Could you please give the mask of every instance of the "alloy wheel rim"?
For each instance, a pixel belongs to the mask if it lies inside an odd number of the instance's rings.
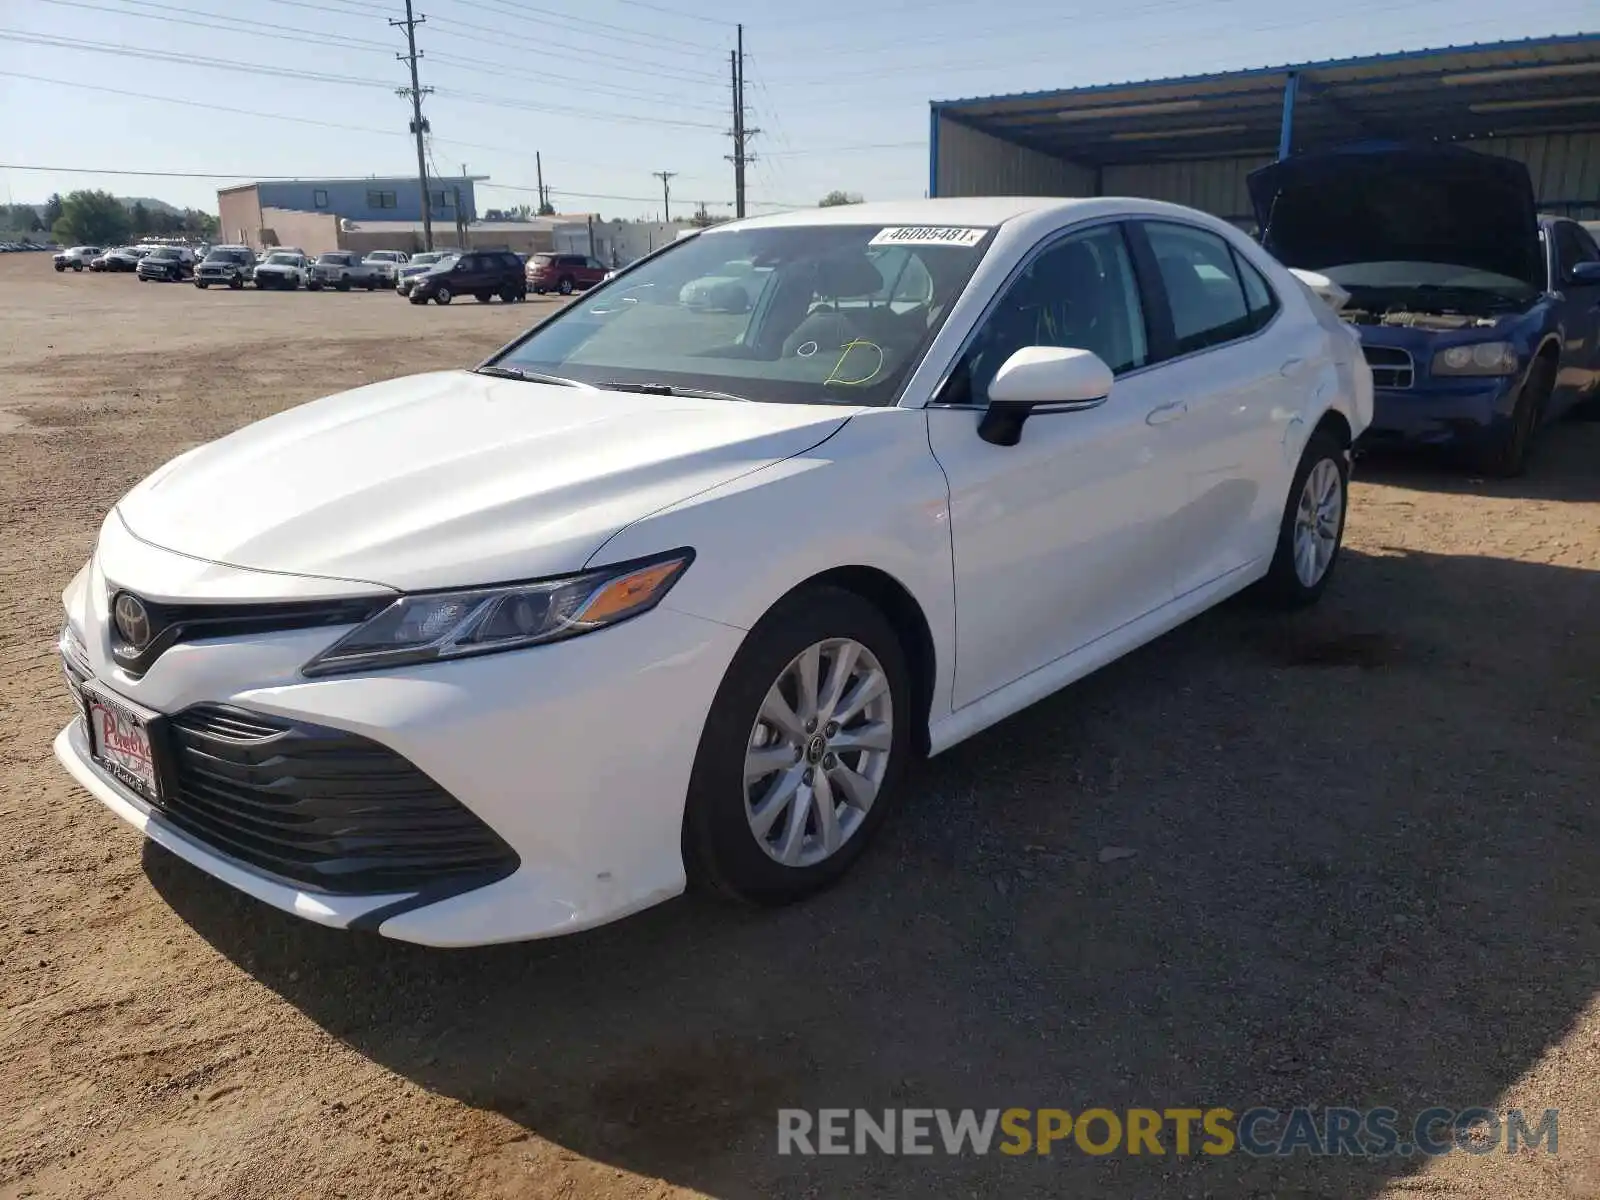
[[[748,737],[744,766],[745,811],[752,834],[767,856],[786,867],[805,868],[830,859],[857,833],[874,804],[887,771],[893,744],[893,698],[885,670],[866,645],[841,637],[814,643],[792,659],[769,688]]]
[[[1298,580],[1305,587],[1314,587],[1325,575],[1337,549],[1342,525],[1344,502],[1342,477],[1336,463],[1324,457],[1308,473],[1297,507],[1293,540],[1294,565]]]

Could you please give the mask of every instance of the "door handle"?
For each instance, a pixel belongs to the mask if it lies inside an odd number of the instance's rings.
[[[1292,375],[1304,365],[1305,359],[1298,357],[1291,357],[1283,362],[1280,369],[1282,375],[1287,377]]]
[[[1157,407],[1147,415],[1146,421],[1147,425],[1156,426],[1172,422],[1187,414],[1188,407],[1185,401],[1178,401]]]

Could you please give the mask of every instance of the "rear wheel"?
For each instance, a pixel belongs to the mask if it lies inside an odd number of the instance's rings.
[[[481,303],[488,303],[492,301],[493,297],[493,293],[488,291],[479,291],[474,293],[475,299]]]
[[[518,290],[514,285],[507,284],[501,290],[499,294],[503,303],[512,303],[516,301],[518,297]]]
[[[1295,474],[1284,511],[1276,551],[1269,571],[1259,587],[1263,597],[1280,608],[1300,608],[1314,603],[1324,591],[1336,565],[1341,547],[1346,513],[1349,466],[1347,452],[1339,439],[1325,430],[1318,430],[1310,438]]]
[[[695,879],[733,897],[764,904],[788,903],[815,892],[839,878],[860,855],[891,810],[911,752],[911,688],[902,648],[892,627],[876,607],[853,593],[826,586],[802,592],[777,606],[753,629],[731,664],[707,717],[691,778],[684,828],[685,858]]]
[[[81,262],[75,262],[71,265],[74,271],[80,273],[84,270],[84,264]]]
[[[349,277],[346,275],[340,278],[336,285],[337,290],[341,292],[350,292],[352,284]]]
[[[370,278],[366,281],[365,288],[370,292],[375,290],[378,285],[378,281]]]
[[[574,280],[570,277],[563,277],[559,282],[559,290],[561,295],[571,295],[575,287]]]
[[[1509,425],[1493,443],[1479,453],[1476,464],[1486,475],[1502,478],[1516,477],[1525,471],[1532,442],[1554,385],[1555,373],[1554,363],[1548,357],[1535,360],[1519,393]]]

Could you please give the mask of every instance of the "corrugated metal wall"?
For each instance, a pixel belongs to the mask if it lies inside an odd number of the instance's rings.
[[[936,196],[1034,195],[1087,196],[1095,194],[1095,173],[946,119],[938,119],[935,191]]]
[[[1080,196],[1095,194],[1094,173],[942,119],[938,157],[938,194],[942,196],[1000,194],[1037,194]],[[1241,158],[1149,163],[1106,167],[1102,173],[1099,194],[1144,197],[1188,205],[1246,225],[1252,218],[1245,178],[1251,171],[1273,160],[1269,155]],[[1541,209],[1587,219],[1600,217],[1600,132],[1580,132],[1462,142],[1471,149],[1518,159],[1528,166]]]
[[[1272,161],[1270,156],[1141,164],[1107,167],[1103,173],[1102,193],[1161,200],[1186,205],[1231,220],[1243,222],[1250,220],[1251,206],[1245,181],[1250,172]]]
[[[1600,216],[1600,131],[1507,138],[1492,138],[1466,143],[1473,149],[1516,159],[1528,166],[1540,205],[1545,210],[1587,219]]]

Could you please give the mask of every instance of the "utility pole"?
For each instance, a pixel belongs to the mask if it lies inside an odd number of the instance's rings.
[[[542,160],[540,152],[536,151],[536,164],[538,200],[538,215],[543,215],[543,208],[549,207],[542,174]]]
[[[409,62],[411,88],[397,90],[397,95],[411,100],[412,106],[411,130],[415,137],[418,166],[418,175],[425,250],[433,251],[433,237],[424,141],[429,126],[422,116],[421,104],[423,95],[431,93],[434,89],[420,87],[417,62],[422,56],[416,47],[415,26],[425,22],[425,17],[414,17],[412,0],[405,0],[406,17],[403,21],[390,19],[389,24],[393,27],[405,27],[409,53],[396,56],[398,60]]]
[[[660,171],[651,173],[662,181],[664,201],[663,218],[664,223],[670,223],[670,179],[679,173],[668,171]]]
[[[743,32],[743,27],[740,23],[737,27],[737,50],[730,52],[730,60],[733,101],[733,127],[731,134],[734,144],[734,153],[728,157],[735,167],[735,216],[741,219],[746,215],[746,192],[745,173],[747,164],[755,162],[756,156],[747,151],[747,141],[761,130],[746,127]]]

